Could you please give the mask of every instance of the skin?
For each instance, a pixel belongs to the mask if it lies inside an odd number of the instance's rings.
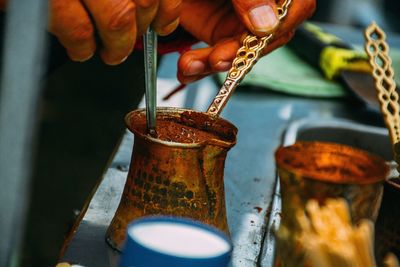
[[[137,37],[143,34],[150,24],[159,35],[167,35],[177,28],[179,21],[179,17],[181,10],[181,0],[67,0],[50,0],[49,4],[50,11],[49,26],[49,30],[56,36],[66,49],[70,58],[76,61],[84,61],[92,57],[96,50],[95,30],[101,39],[101,45],[99,49],[101,57],[106,64],[115,65],[123,62],[126,58],[133,50]]]
[[[188,51],[180,57],[178,64],[178,79],[183,83],[189,83],[200,79],[212,73],[229,70],[238,50],[241,45],[241,41],[244,32],[248,29],[254,34],[260,36],[264,36],[273,31],[276,31],[274,40],[264,49],[263,54],[264,55],[285,44],[290,40],[294,33],[294,29],[314,12],[316,5],[315,0],[305,0],[299,1],[293,0],[286,17],[281,24],[271,28],[267,31],[258,31],[252,25],[248,17],[249,11],[254,7],[267,4],[276,12],[276,3],[273,1],[251,0],[233,0],[231,4],[220,5],[224,0],[185,0],[182,5],[181,22],[182,26],[200,40],[205,41],[210,47]],[[193,62],[196,62],[196,71],[191,71]],[[195,9],[201,16],[191,15]],[[235,9],[236,13],[231,11]],[[202,70],[199,66],[203,66]]]
[[[264,36],[275,31],[275,38],[263,51],[264,55],[288,42],[294,34],[294,29],[314,12],[316,5],[316,0],[293,0],[286,18],[279,24],[277,18],[277,6],[282,0],[113,0],[49,0],[49,30],[56,36],[66,49],[70,58],[75,61],[85,61],[92,57],[97,50],[105,63],[111,65],[116,65],[124,61],[133,50],[137,38],[142,35],[150,24],[159,35],[167,35],[174,31],[179,24],[200,41],[207,43],[210,47],[188,51],[181,56],[178,63],[178,79],[185,84],[198,80],[212,73],[229,70],[245,33],[249,31],[259,36]],[[271,11],[266,15],[252,16],[254,10],[261,9]],[[267,24],[262,27],[254,21],[254,17],[261,18]],[[6,0],[0,0],[0,8],[5,8]],[[100,38],[100,42],[95,42],[95,34]]]

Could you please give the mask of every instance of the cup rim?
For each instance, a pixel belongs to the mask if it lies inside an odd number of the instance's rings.
[[[159,255],[165,258],[169,258],[179,260],[202,261],[211,261],[224,258],[231,254],[233,249],[233,245],[231,241],[225,233],[215,227],[190,218],[164,215],[155,215],[153,216],[147,216],[139,218],[135,220],[128,224],[127,229],[127,239],[124,244],[128,243],[128,239],[141,249],[155,255]],[[188,257],[163,253],[146,246],[135,240],[128,233],[129,229],[138,225],[149,223],[153,222],[164,222],[175,223],[183,225],[187,225],[204,230],[216,235],[222,239],[226,242],[229,248],[226,252],[215,256],[207,257]]]

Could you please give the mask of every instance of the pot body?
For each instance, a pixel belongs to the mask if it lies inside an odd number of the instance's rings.
[[[389,169],[384,160],[376,156],[355,148],[334,143],[314,142],[298,142],[291,146],[279,148],[275,154],[278,170],[282,200],[282,216],[280,228],[278,232],[278,260],[285,266],[309,266],[304,257],[304,252],[297,238],[301,233],[301,229],[297,220],[296,213],[305,211],[306,203],[311,199],[317,200],[320,205],[324,205],[325,201],[330,198],[343,198],[348,202],[352,223],[357,223],[362,219],[369,219],[374,222],[378,215],[383,193],[383,184],[388,173]]]
[[[212,225],[229,234],[226,216],[224,186],[223,176],[225,159],[228,151],[235,143],[237,130],[233,125],[223,119],[211,117],[207,114],[188,110],[171,108],[159,108],[157,112],[157,120],[165,120],[175,122],[198,129],[205,130],[216,134],[216,138],[189,143],[181,143],[165,141],[151,137],[144,133],[142,125],[145,120],[144,110],[134,111],[127,115],[126,119],[128,127],[135,135],[132,157],[127,179],[119,206],[107,232],[107,240],[112,247],[121,250],[126,236],[127,225],[133,220],[143,216],[156,215],[168,215],[191,218]]]

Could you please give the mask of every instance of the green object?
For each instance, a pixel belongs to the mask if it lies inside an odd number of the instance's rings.
[[[241,83],[241,85],[246,85],[257,86],[276,91],[289,94],[311,97],[343,97],[347,95],[347,89],[338,82],[328,80],[323,76],[319,70],[306,63],[287,47],[282,47],[259,60]],[[395,79],[397,84],[400,84],[400,50],[391,49],[390,53],[393,63],[393,67],[395,71]],[[226,73],[219,73],[216,77],[221,84],[226,77]]]
[[[327,80],[318,70],[302,60],[287,47],[282,47],[259,60],[241,83],[241,85],[250,85],[264,87],[272,90],[290,94],[300,95],[314,97],[341,97],[347,94],[346,93],[345,89],[337,82]],[[226,73],[218,73],[218,79],[221,83],[225,79]]]
[[[292,50],[304,60],[315,67],[320,68],[326,77],[331,80],[341,76],[342,71],[370,72],[371,68],[368,61],[368,57],[363,50],[359,51],[336,36],[326,31],[322,28],[312,23],[306,22],[298,27],[296,33],[291,41],[288,45]]]

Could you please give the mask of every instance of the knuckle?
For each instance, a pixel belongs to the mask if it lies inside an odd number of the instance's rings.
[[[49,31],[59,38],[62,43],[69,44],[73,44],[90,40],[93,38],[94,28],[92,23],[89,18],[84,11],[80,9],[81,5],[72,5],[66,1],[58,0],[51,0],[49,8],[50,9],[49,18]],[[68,12],[74,8],[78,11],[74,13]]]
[[[135,5],[130,1],[121,1],[119,4],[111,8],[109,20],[107,24],[109,30],[116,31],[121,30],[132,27],[134,25],[135,21]]]
[[[75,43],[84,42],[88,41],[93,37],[94,31],[93,25],[88,21],[84,22],[82,22],[78,24],[70,30],[66,37],[72,42]]]

